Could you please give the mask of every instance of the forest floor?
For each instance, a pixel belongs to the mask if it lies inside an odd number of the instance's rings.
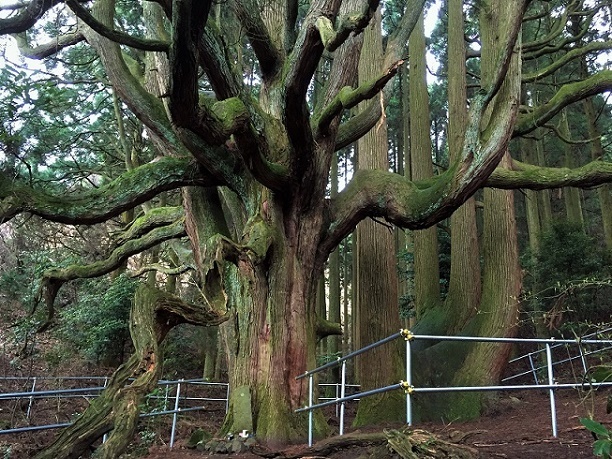
[[[558,437],[552,436],[550,402],[547,390],[500,392],[491,400],[485,413],[480,418],[467,422],[436,422],[418,423],[413,427],[431,432],[440,439],[473,448],[481,459],[513,458],[518,459],[572,459],[593,457],[593,437],[580,423],[580,418],[592,417],[612,431],[612,415],[606,413],[606,402],[610,390],[584,391],[566,389],[555,391]],[[304,444],[273,451],[256,444],[250,452],[238,454],[212,454],[185,447],[191,434],[198,429],[213,433],[220,428],[225,412],[225,402],[207,403],[206,410],[187,413],[179,417],[174,448],[168,448],[172,416],[146,418],[140,423],[138,433],[126,459],[141,457],[152,459],[259,459],[263,457],[283,459],[372,459],[393,458],[388,454],[381,454],[381,449],[367,444],[355,446],[347,441],[342,445],[339,437],[317,442],[309,449],[306,444],[308,432],[304,431]],[[31,419],[27,422],[26,413],[30,407],[28,397],[17,400],[0,400],[0,430],[27,425],[40,425],[68,422],[88,405],[88,400],[84,395],[78,398],[35,400],[31,408]],[[0,435],[0,459],[23,459],[31,457],[53,441],[58,436],[58,430],[44,430],[10,435]],[[96,369],[65,361],[65,368],[52,371],[43,364],[33,364],[16,372],[9,362],[9,354],[0,356],[0,393],[31,390],[31,382],[8,386],[9,380],[1,378],[16,374],[45,375],[70,373],[74,375],[92,374]],[[350,428],[356,404],[348,403],[345,427],[346,439],[381,431],[385,428],[400,429],[403,425],[376,426],[357,430]],[[330,426],[337,435],[339,425],[332,406],[324,411]],[[221,398],[225,396],[224,389],[218,389],[220,393],[206,395]],[[44,389],[40,379],[36,390]]]
[[[468,422],[432,423],[420,423],[413,428],[431,432],[441,439],[475,448],[480,458],[551,459],[593,458],[593,437],[580,423],[580,418],[591,415],[612,431],[612,416],[605,413],[607,391],[583,394],[575,390],[560,390],[556,392],[556,401],[558,437],[552,437],[550,406],[547,390],[500,393],[483,416]],[[137,441],[128,458],[144,457],[150,459],[185,459],[189,458],[230,459],[291,458],[375,459],[399,457],[380,453],[381,449],[368,444],[357,446],[348,444],[339,445],[323,450],[324,441],[315,443],[312,449],[303,444],[280,450],[272,450],[256,445],[251,452],[236,454],[212,454],[185,447],[192,432],[200,428],[212,433],[221,426],[224,409],[215,409],[184,417],[178,426],[174,448],[170,449],[167,444],[171,418],[160,419],[141,428],[141,442]],[[6,459],[18,459],[32,457],[35,451],[42,449],[58,435],[56,430],[42,431],[0,436],[0,449]],[[403,425],[387,425],[356,430],[346,427],[347,439],[362,433],[380,432],[385,428],[401,429]],[[63,421],[57,418],[47,420],[43,409],[39,408],[33,421],[37,424]],[[143,432],[156,432],[156,445],[142,445]],[[337,431],[338,422],[331,410],[328,414],[330,426]],[[350,408],[346,424],[350,425]],[[306,443],[307,432],[303,432]]]
[[[507,392],[490,405],[488,412],[480,418],[468,422],[434,423],[430,422],[414,425],[415,429],[427,430],[444,440],[469,446],[478,451],[478,457],[485,459],[511,458],[516,459],[572,459],[593,457],[593,437],[580,423],[580,418],[591,415],[612,430],[612,416],[605,412],[607,392],[581,394],[575,390],[563,390],[555,393],[558,436],[553,438],[551,421],[550,402],[547,391],[531,391]],[[311,449],[304,445],[276,452],[276,457],[352,459],[365,458],[377,459],[377,454],[371,446],[347,447],[321,456],[317,451],[318,443]],[[204,458],[213,459],[256,459],[262,457],[262,452],[258,455],[252,453],[231,455],[211,454],[187,449],[180,442],[175,448],[159,447],[151,448],[147,458],[160,459]],[[378,431],[383,428],[379,427],[359,430],[364,433]],[[275,451],[268,451],[267,457],[274,457]],[[347,429],[347,433],[355,433],[355,429]],[[403,426],[397,425],[385,427],[398,428]],[[335,418],[329,423],[334,424]]]

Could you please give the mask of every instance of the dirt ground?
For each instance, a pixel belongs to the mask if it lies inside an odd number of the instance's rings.
[[[592,394],[581,394],[574,390],[563,390],[555,393],[558,437],[554,439],[552,432],[550,402],[547,391],[524,391],[506,394],[491,405],[489,412],[481,418],[468,422],[444,423],[423,423],[413,427],[430,431],[445,440],[460,443],[476,449],[482,459],[498,459],[502,458],[523,459],[544,459],[548,458],[563,459],[594,458],[592,450],[593,438],[589,432],[580,425],[579,418],[592,415],[610,429],[612,428],[612,416],[605,413],[607,392],[603,391]],[[201,452],[185,449],[184,442],[179,442],[172,451],[166,447],[157,447],[150,449],[149,459],[161,459],[205,458],[212,459],[253,459],[262,457],[251,453],[238,455],[206,455]],[[324,456],[316,455],[306,445],[296,446],[290,449],[293,457],[312,458],[326,457],[336,459],[376,458],[368,447],[346,448]],[[374,429],[364,429],[363,432],[370,432]],[[347,433],[356,431],[347,428]],[[276,457],[284,457],[281,453]],[[273,452],[267,457],[273,457]]]
[[[584,394],[574,390],[558,390],[556,396],[558,438],[552,436],[550,405],[547,391],[532,391],[507,392],[491,403],[489,411],[483,417],[469,422],[433,423],[421,423],[412,427],[434,432],[440,439],[469,446],[478,450],[480,458],[560,459],[591,458],[593,438],[580,424],[579,418],[591,415],[612,430],[612,416],[605,413],[607,391]],[[213,432],[220,427],[224,412],[224,406],[197,413],[183,418],[176,433],[177,440],[172,450],[168,446],[171,418],[167,417],[143,423],[140,433],[153,432],[156,437],[154,446],[134,448],[129,458],[142,457],[153,459],[176,459],[195,458],[222,459],[258,459],[262,457],[272,457],[353,459],[364,458],[376,459],[382,456],[367,446],[347,446],[321,454],[316,449],[322,442],[316,443],[313,450],[306,446],[308,432],[304,432],[304,444],[278,451],[269,450],[257,445],[253,450],[259,454],[209,454],[184,447],[191,433],[198,428]],[[0,451],[6,459],[18,459],[32,457],[35,451],[42,449],[56,437],[57,429],[0,437]],[[381,426],[357,431],[350,428],[350,407],[345,429],[346,433],[370,433],[383,430]],[[327,413],[330,425],[337,430],[338,422],[331,408]],[[45,411],[43,405],[36,408],[36,418],[43,417]],[[34,419],[36,424],[49,423],[50,419]],[[401,425],[391,425],[386,428],[401,428]],[[55,422],[66,422],[61,418],[55,417]]]

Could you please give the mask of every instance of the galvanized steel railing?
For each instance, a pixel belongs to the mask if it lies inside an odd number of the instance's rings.
[[[591,388],[603,386],[612,386],[612,382],[587,382],[564,384],[555,383],[553,372],[554,365],[551,348],[557,345],[578,345],[579,349],[584,345],[592,344],[597,345],[612,345],[612,340],[572,339],[533,339],[457,336],[416,335],[407,330],[402,330],[397,333],[333,361],[300,375],[295,379],[309,378],[309,405],[295,411],[298,412],[309,412],[309,421],[308,444],[312,447],[313,425],[313,410],[335,404],[340,404],[340,423],[339,434],[342,435],[344,430],[344,402],[396,389],[403,389],[406,395],[406,421],[408,425],[412,425],[412,395],[420,393],[447,392],[523,390],[536,389],[548,389],[549,393],[553,436],[557,438],[556,412],[554,391],[560,389],[584,387]],[[449,387],[415,387],[412,382],[412,367],[411,344],[415,340],[452,341],[506,343],[524,343],[545,344],[546,364],[548,384],[540,384],[526,385],[512,385]],[[399,338],[404,338],[406,345],[406,380],[399,383],[346,396],[344,391],[345,387],[346,361],[374,348]],[[341,389],[339,398],[320,403],[314,404],[314,375],[320,372],[338,366],[342,365]]]
[[[227,413],[229,397],[229,384],[209,382],[199,379],[159,380],[158,386],[166,386],[166,396],[149,396],[149,399],[164,399],[164,410],[140,414],[141,418],[173,414],[173,420],[171,429],[170,448],[174,446],[177,420],[180,413],[202,410],[205,406],[186,407],[182,408],[179,406],[181,401],[194,401],[225,402],[225,409]],[[108,381],[109,377],[0,377],[0,380],[26,381],[33,380],[31,391],[0,393],[0,401],[7,400],[29,399],[26,418],[29,422],[32,410],[33,400],[43,398],[97,397],[105,387]],[[103,386],[67,389],[42,390],[36,391],[37,384],[42,380],[94,380],[105,381]],[[187,385],[213,386],[226,387],[225,398],[199,397],[181,397],[181,388]],[[68,427],[73,423],[63,423],[22,427],[0,430],[0,435]],[[168,388],[175,385],[176,391],[174,395],[170,396]],[[168,410],[167,405],[173,397],[174,409]]]

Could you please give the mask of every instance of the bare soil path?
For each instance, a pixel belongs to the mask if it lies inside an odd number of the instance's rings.
[[[489,410],[481,418],[467,422],[456,422],[420,423],[413,427],[432,432],[444,440],[472,447],[478,451],[480,458],[551,459],[592,458],[593,436],[580,425],[580,418],[592,416],[612,431],[612,416],[605,412],[608,390],[585,392],[574,390],[556,390],[556,401],[558,438],[552,436],[550,404],[547,390],[500,393],[499,398],[491,403]],[[381,459],[380,451],[368,446],[345,446],[322,454],[305,446],[308,432],[304,432],[304,444],[293,446],[283,451],[271,451],[257,446],[252,452],[232,455],[211,454],[186,448],[187,441],[192,432],[199,428],[212,432],[218,431],[224,415],[224,404],[218,403],[205,411],[192,412],[182,417],[176,434],[177,442],[172,450],[167,445],[170,434],[171,416],[166,416],[144,421],[141,426],[142,434],[155,439],[155,445],[146,449],[143,444],[135,448],[128,458],[145,457],[152,459],[182,459],[186,458],[231,459],[258,459],[262,457],[288,458]],[[52,442],[58,433],[56,429],[0,436],[0,459],[25,459]],[[33,411],[32,425],[38,425],[68,422],[73,414],[78,413],[86,406],[88,400],[84,398],[59,401],[37,401]],[[16,415],[24,416],[28,406],[28,399],[23,399],[18,403],[0,403],[0,424],[9,427]],[[368,433],[381,432],[384,427],[401,429],[402,425],[378,426],[357,431],[350,428],[350,413],[344,428],[349,433]],[[327,412],[330,425],[337,430],[338,423],[332,408]],[[315,447],[321,447],[320,441]]]
[[[607,392],[603,391],[591,394],[582,394],[574,390],[564,390],[556,393],[557,424],[558,432],[557,439],[552,436],[550,404],[547,391],[527,391],[505,394],[491,407],[490,412],[480,418],[469,422],[443,423],[424,423],[414,427],[433,432],[442,439],[470,446],[476,449],[481,459],[545,459],[549,458],[564,459],[593,458],[592,446],[593,438],[589,432],[580,425],[579,418],[591,415],[612,430],[612,415],[605,414]],[[262,457],[251,453],[236,455],[207,455],[201,452],[187,449],[180,443],[171,450],[166,447],[151,448],[148,459],[174,459],[195,458],[222,459],[256,459]],[[370,447],[358,447],[346,448],[324,456],[315,455],[306,445],[290,448],[294,457],[315,458],[326,457],[336,459],[376,458]],[[362,432],[372,432],[377,429],[363,429]],[[277,452],[279,458],[283,457],[282,452]],[[270,452],[272,458],[275,452]]]

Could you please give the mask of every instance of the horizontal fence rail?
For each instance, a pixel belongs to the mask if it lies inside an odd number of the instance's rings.
[[[178,380],[162,380],[158,381],[157,387],[166,387],[166,395],[148,395],[147,400],[164,400],[164,408],[141,414],[140,418],[168,415],[173,415],[170,442],[170,448],[174,445],[176,426],[179,414],[207,409],[203,406],[180,407],[180,402],[223,402],[227,413],[229,398],[229,383],[210,382],[200,379],[180,379]],[[78,381],[88,380],[93,381],[104,381],[105,385],[109,377],[20,377],[9,376],[0,377],[0,381],[20,381],[33,382],[31,390],[25,391],[0,393],[0,401],[29,399],[26,419],[30,419],[33,400],[38,399],[57,399],[75,397],[84,398],[91,398],[99,396],[105,386],[66,389],[36,390],[36,384],[48,380],[67,381],[73,380]],[[224,398],[214,397],[197,397],[181,395],[181,389],[189,385],[194,386],[213,386],[226,389]],[[21,433],[51,429],[64,428],[70,426],[71,422],[32,426],[26,426],[0,430],[0,435]],[[169,402],[174,402],[174,409],[165,408]],[[170,394],[170,389],[173,385],[177,388],[175,394]]]
[[[587,354],[582,351],[582,345],[608,345],[590,354],[612,348],[612,339],[590,339],[591,336],[573,339],[555,339],[491,337],[424,335],[414,334],[407,330],[401,331],[338,359],[299,375],[296,379],[309,378],[309,405],[294,411],[299,412],[308,412],[309,417],[308,428],[308,445],[312,447],[313,439],[313,410],[332,405],[340,405],[340,423],[339,434],[343,436],[344,412],[344,403],[353,400],[396,389],[402,389],[406,395],[406,421],[408,425],[412,425],[412,395],[419,393],[479,391],[506,391],[544,389],[549,391],[551,418],[553,436],[557,437],[556,411],[554,390],[574,388],[592,389],[598,387],[612,386],[612,382],[589,382],[560,384],[555,382],[553,368],[555,364],[552,354],[552,348],[563,345],[576,345],[580,350],[580,354],[577,358],[582,358],[586,374],[586,364],[584,359]],[[546,348],[526,355],[532,355],[543,352],[546,356],[546,365],[538,369],[547,369],[547,384],[540,384],[536,377],[536,384],[515,385],[428,387],[415,387],[412,383],[412,373],[411,342],[416,340],[480,342],[503,343],[520,343],[543,344]],[[346,384],[345,375],[347,361],[361,354],[398,338],[403,338],[406,343],[406,380],[399,383],[346,396],[345,391]],[[333,399],[328,398],[323,402],[315,404],[313,399],[314,375],[340,365],[342,369],[340,396]],[[570,357],[562,362],[575,360]],[[533,368],[527,374],[537,370]]]
[[[563,346],[566,350],[568,354],[568,358],[553,362],[553,367],[579,359],[582,365],[584,375],[588,372],[588,368],[587,357],[604,351],[612,349],[612,346],[608,346],[594,350],[588,351],[581,345],[576,346],[579,354],[572,356],[569,345],[564,343],[558,343],[551,346],[551,351]],[[533,358],[538,359],[541,354],[547,351],[544,349],[539,349],[509,360],[510,364],[526,359],[528,361],[530,369],[507,377],[501,380],[504,382],[531,374],[534,379],[536,384],[539,384],[538,373],[548,367],[545,365],[537,365]],[[612,332],[612,328],[608,327],[588,334],[578,338],[583,344],[586,339],[605,339],[602,337],[609,337]]]

